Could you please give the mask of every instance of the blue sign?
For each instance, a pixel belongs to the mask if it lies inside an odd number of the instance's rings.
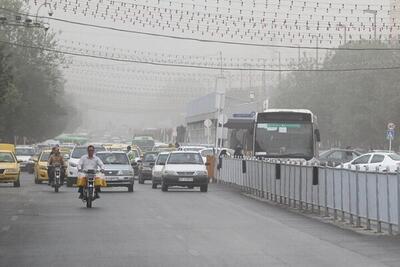
[[[387,141],[388,140],[393,140],[395,136],[395,132],[394,129],[389,129],[386,134]]]

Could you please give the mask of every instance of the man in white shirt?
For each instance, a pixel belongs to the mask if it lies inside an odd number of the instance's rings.
[[[88,154],[81,157],[78,164],[78,170],[80,171],[93,170],[98,170],[99,167],[101,169],[99,170],[104,170],[105,165],[104,164],[101,160],[101,159],[94,155],[95,151],[95,149],[93,145],[89,145],[87,148]],[[100,187],[95,186],[95,198],[99,198]],[[80,194],[79,198],[83,200],[83,187],[79,187],[79,191],[78,191]]]

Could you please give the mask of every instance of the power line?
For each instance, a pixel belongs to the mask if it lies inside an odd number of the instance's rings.
[[[279,48],[294,49],[302,49],[315,50],[315,46],[282,45],[272,44],[251,43],[243,42],[227,41],[219,40],[203,39],[191,37],[185,37],[165,34],[137,31],[113,27],[74,21],[52,17],[44,16],[38,16],[38,18],[51,20],[66,23],[82,26],[94,28],[110,30],[120,32],[136,34],[142,35],[180,40],[193,41],[205,43],[214,43],[230,45],[235,45],[257,47]],[[321,50],[342,51],[399,51],[400,49],[395,47],[385,48],[381,48],[377,47],[373,48],[342,47],[327,47],[321,46],[317,48]],[[8,9],[0,7],[0,9],[22,15],[29,16],[29,14],[15,11]]]
[[[79,53],[58,50],[56,49],[42,47],[36,46],[24,45],[22,44],[4,41],[0,41],[2,43],[12,46],[22,47],[32,49],[36,49],[49,52],[57,53],[74,56],[84,57],[107,60],[119,62],[132,63],[144,64],[156,66],[172,67],[189,68],[201,69],[216,70],[221,70],[221,67],[201,66],[198,65],[180,64],[153,62],[138,60],[134,60],[108,57]],[[255,71],[278,72],[342,72],[365,71],[392,70],[399,70],[400,66],[393,66],[389,67],[359,68],[335,69],[275,69],[253,68],[246,68],[222,67],[222,70],[229,71]]]

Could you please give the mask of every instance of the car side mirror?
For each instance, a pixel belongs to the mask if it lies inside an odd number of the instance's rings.
[[[64,160],[69,160],[70,159],[70,155],[68,154],[66,154],[63,156]]]
[[[315,129],[314,131],[315,137],[317,142],[321,142],[321,138],[319,129]]]

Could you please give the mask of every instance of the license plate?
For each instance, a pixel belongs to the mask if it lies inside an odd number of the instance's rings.
[[[193,178],[179,178],[179,181],[184,182],[193,182]]]

